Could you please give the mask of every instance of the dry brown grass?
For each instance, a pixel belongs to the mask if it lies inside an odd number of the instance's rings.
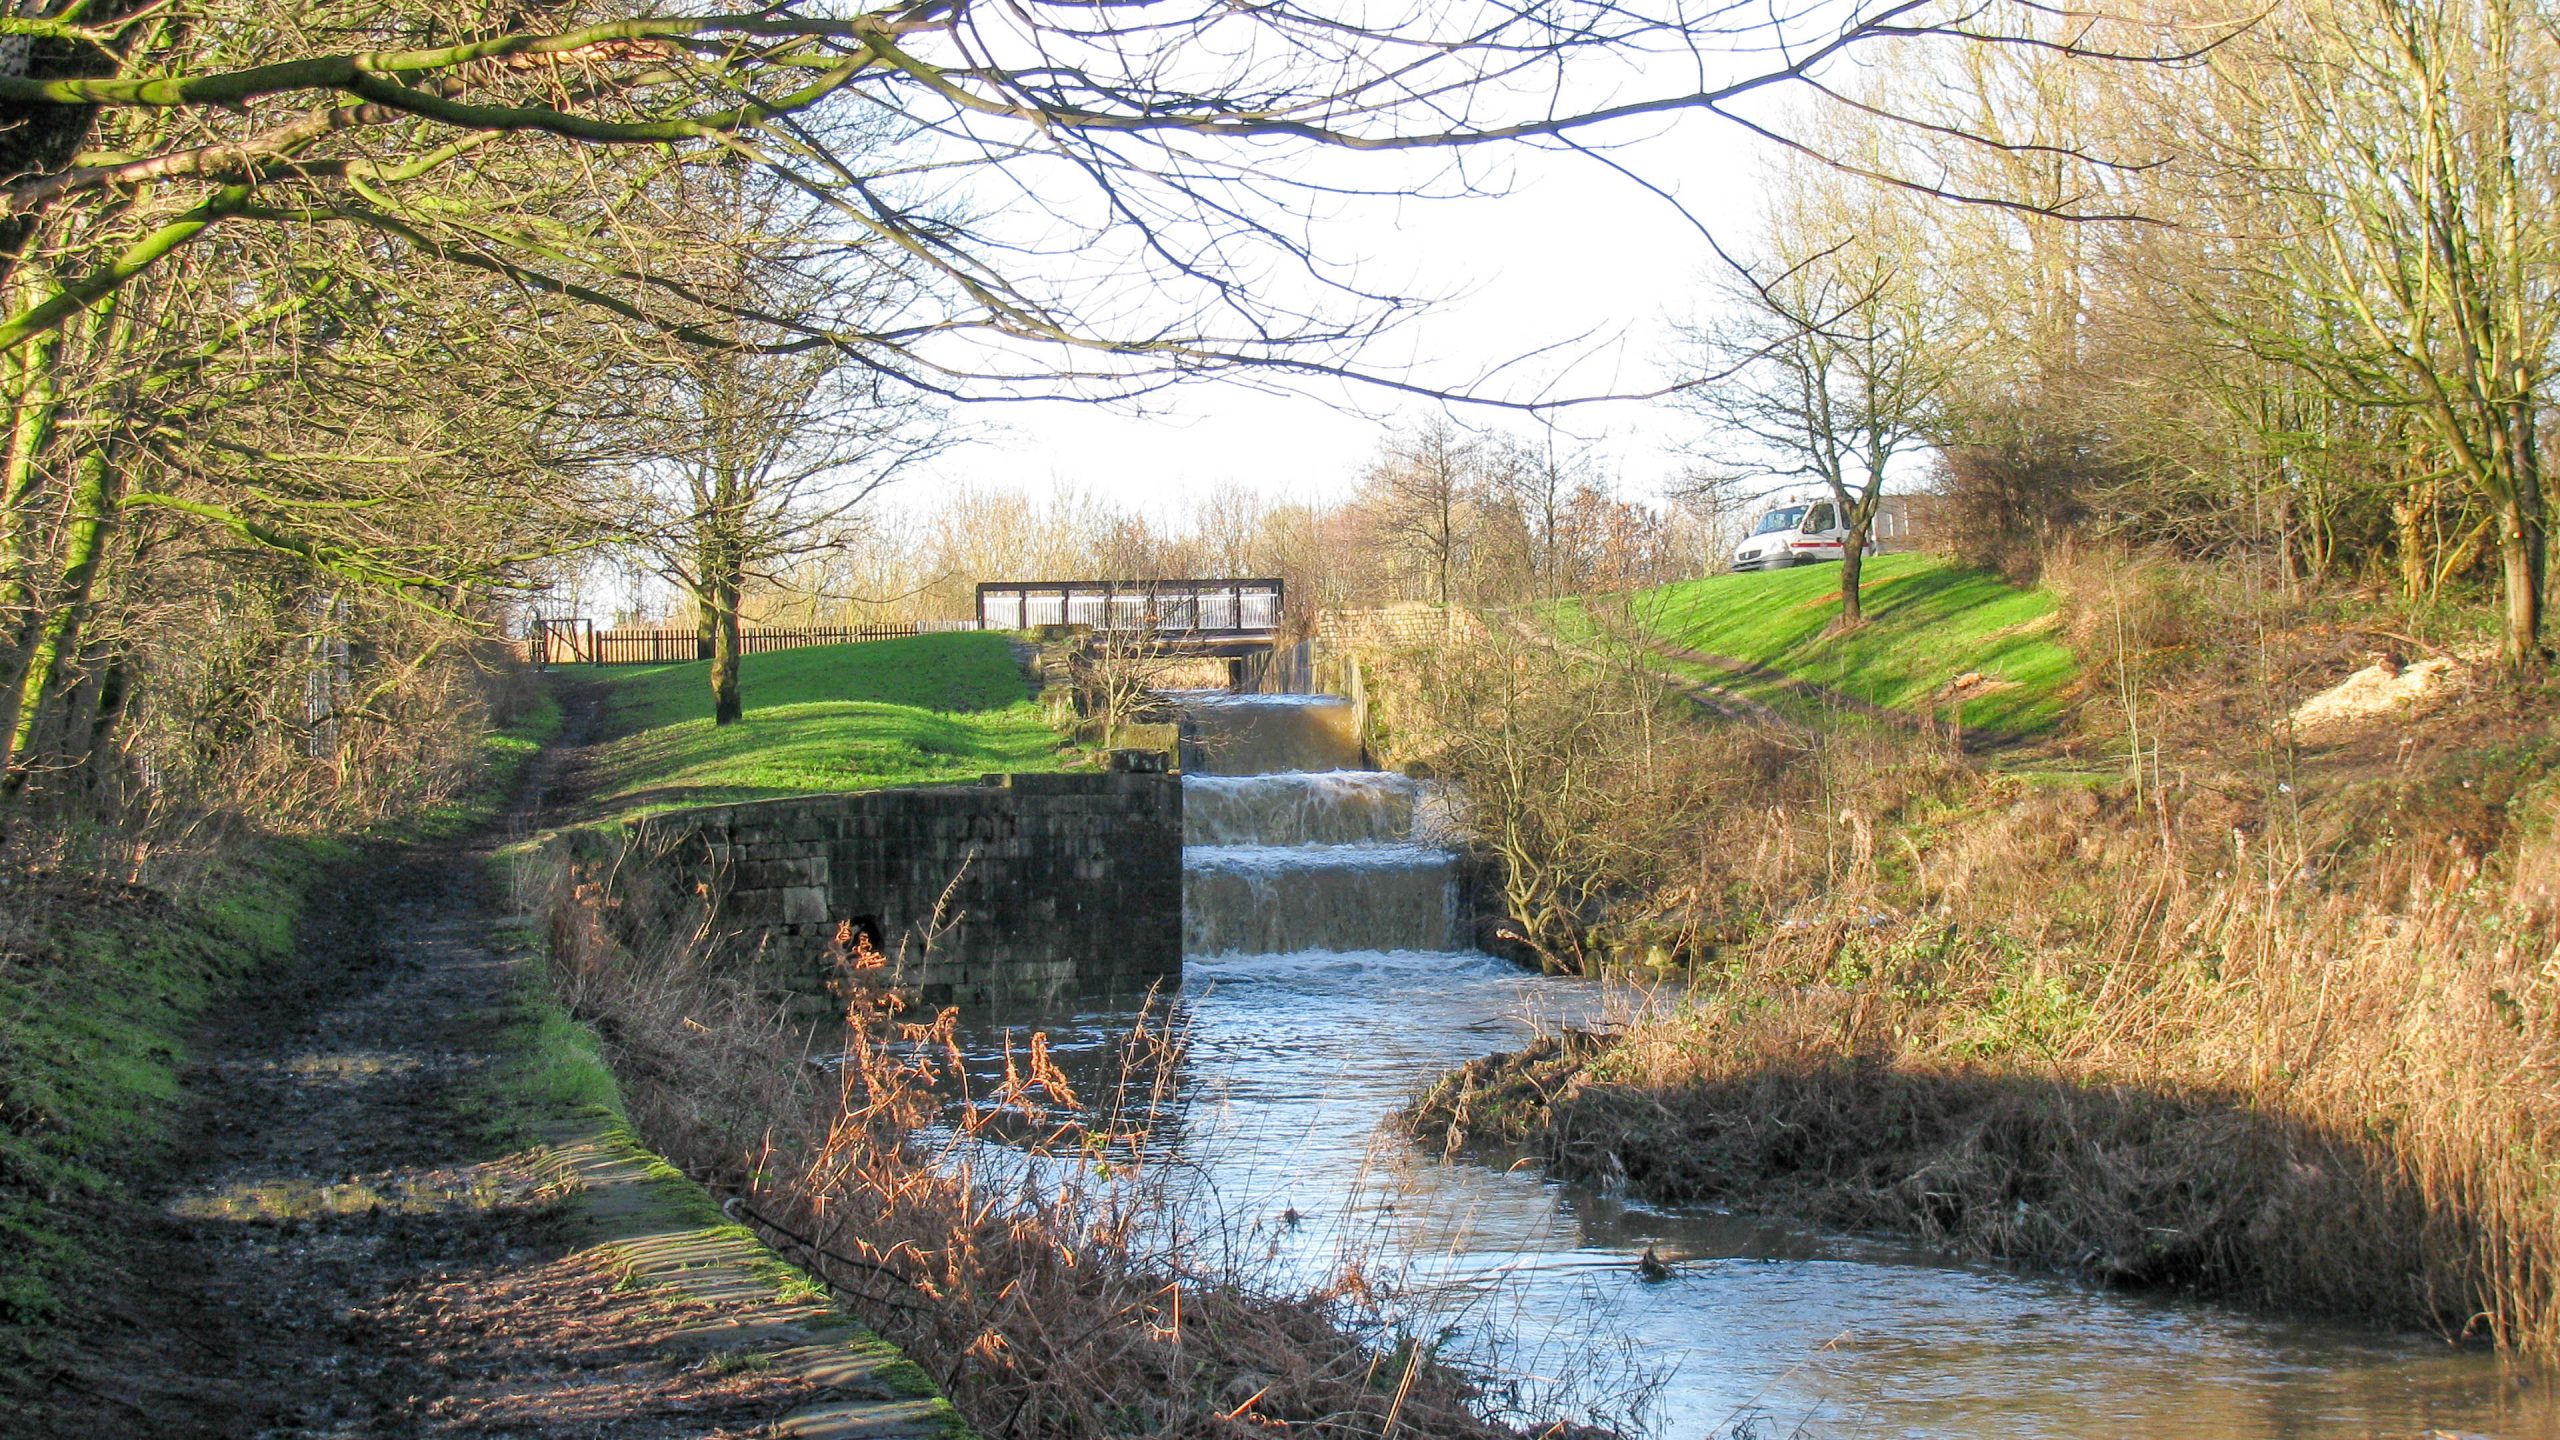
[[[1619,636],[1563,649],[1528,629],[1502,628],[1428,652],[1401,655],[1373,690],[1388,730],[1381,748],[1395,766],[1433,775],[1465,795],[1459,827],[1493,872],[1485,903],[1502,908],[1515,957],[1582,974],[1623,965],[1667,966],[1734,936],[1740,918],[1873,872],[1877,817],[1941,782],[1955,761],[1877,726],[1859,726],[1816,738],[1779,725],[1734,724],[1701,730],[1692,704],[1664,690],[1647,651]]]
[[[2124,1281],[2440,1329],[2560,1357],[2560,779],[2547,696],[2515,689],[2470,697],[2458,711],[2310,751],[2293,746],[2277,724],[2300,680],[2348,664],[2333,633],[2282,633],[2275,608],[2248,615],[2249,643],[2213,642],[2188,603],[2144,590],[2142,576],[2091,574],[2083,593],[2123,592],[2128,647],[2105,666],[2076,745],[2105,759],[2039,758],[2014,775],[1965,772],[1919,742],[1856,729],[1817,740],[1775,772],[1724,740],[1734,802],[1702,821],[1699,931],[1735,941],[1698,960],[1675,1009],[1635,1019],[1589,1056],[1549,1048],[1451,1077],[1416,1113],[1453,1142],[1528,1138],[1562,1172],[1626,1179],[1639,1192],[1802,1214],[1835,1225],[1907,1232],[1971,1253],[2088,1270]],[[2074,627],[2102,639],[2114,623],[2082,612]]]
[[[2102,950],[2037,949],[1935,917],[1882,929],[1831,923],[1756,946],[1674,1015],[1638,1023],[1569,1077],[1547,1060],[1542,1102],[1489,1075],[1438,1096],[1441,1124],[1480,1128],[1479,1109],[1534,1132],[1550,1160],[1569,1174],[1623,1174],[1646,1194],[1798,1209],[1838,1225],[1910,1232],[1970,1253],[2093,1270],[2111,1278],[2480,1334],[2514,1348],[2549,1354],[2560,1341],[2560,1223],[2552,1180],[2560,1163],[2560,1068],[2547,940],[2519,946],[2475,872],[2426,880],[2384,916],[2335,897],[2305,902],[2247,883],[2134,893]]]
[[[1158,1018],[1136,1025],[1109,1093],[1079,1094],[1030,1035],[996,1081],[973,1090],[949,1012],[910,1021],[864,983],[870,957],[860,942],[841,968],[847,1021],[814,1055],[808,1033],[679,938],[636,954],[617,933],[597,889],[554,875],[547,902],[554,969],[563,998],[603,1039],[636,1129],[923,1366],[985,1436],[1252,1435],[1492,1437],[1518,1434],[1481,1419],[1470,1379],[1393,1334],[1384,1297],[1356,1267],[1314,1296],[1267,1293],[1198,1261],[1167,1224],[1173,1175],[1156,1154],[1150,1123],[1168,1107],[1181,1037]]]

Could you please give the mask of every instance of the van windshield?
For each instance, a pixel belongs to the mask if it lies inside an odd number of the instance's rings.
[[[1794,529],[1806,513],[1807,506],[1799,505],[1772,511],[1762,518],[1752,533],[1756,536]]]

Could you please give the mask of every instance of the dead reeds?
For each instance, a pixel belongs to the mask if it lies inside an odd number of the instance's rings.
[[[2299,615],[2268,595],[2090,562],[2078,578],[2073,622],[2096,681],[2077,725],[2042,752],[1966,766],[1924,739],[1844,720],[1775,739],[1726,725],[1678,739],[1711,795],[1683,839],[1695,871],[1610,903],[1679,917],[1687,991],[1675,1006],[1626,1018],[1605,1044],[1541,1048],[1453,1075],[1412,1113],[1425,1133],[1456,1141],[1528,1141],[1564,1173],[1616,1178],[1658,1198],[1706,1200],[1921,1236],[1958,1251],[2479,1338],[2516,1351],[2560,1357],[2560,776],[2546,694],[2485,686],[2454,708],[2299,744],[2285,721],[2296,698],[2364,662],[2372,630]]]
[[[2082,1269],[2124,1281],[2440,1329],[2543,1355],[2560,1353],[2560,976],[2548,901],[2549,824],[2530,822],[2493,855],[2408,839],[2342,875],[2249,827],[2227,829],[2219,858],[2190,847],[2198,816],[2070,786],[2037,793],[1995,784],[1929,822],[1940,837],[1922,845],[1910,814],[1881,828],[1909,845],[1899,875],[1852,879],[1809,901],[1772,875],[1790,918],[1704,962],[1677,1008],[1636,1018],[1588,1055],[1555,1046],[1453,1076],[1415,1111],[1424,1129],[1456,1140],[1526,1136],[1565,1174],[1616,1175],[1653,1197],[1784,1209],[1835,1225],[1909,1232],[1967,1253]]]
[[[637,1130],[923,1367],[981,1433],[991,1436],[1237,1436],[1281,1429],[1314,1436],[1488,1437],[1518,1434],[1481,1418],[1472,1381],[1392,1325],[1386,1299],[1355,1265],[1313,1295],[1261,1289],[1205,1260],[1176,1222],[1178,1173],[1157,1155],[1152,1129],[1171,1104],[1182,1035],[1161,1011],[1150,1011],[1122,1040],[1115,1081],[1080,1093],[1033,1034],[991,1064],[965,1056],[950,1012],[911,1018],[870,985],[858,938],[839,969],[846,1019],[816,1035],[730,972],[713,969],[697,936],[626,944],[600,887],[560,873],[547,878],[552,965],[563,1000],[601,1036]]]

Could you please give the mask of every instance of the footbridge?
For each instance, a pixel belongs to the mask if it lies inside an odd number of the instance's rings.
[[[1228,579],[1058,580],[988,582],[976,586],[976,620],[983,629],[1015,630],[1057,626],[1083,626],[1099,634],[1138,638],[1165,650],[1234,657],[1271,649],[1282,630],[1286,586],[1279,578]]]

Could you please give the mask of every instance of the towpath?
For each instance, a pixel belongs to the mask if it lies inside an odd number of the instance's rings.
[[[497,943],[502,918],[483,853],[459,846],[364,867],[315,900],[299,961],[219,1016],[189,1073],[184,1143],[154,1195],[130,1256],[37,1412],[0,1418],[0,1434],[202,1436],[925,1436],[956,1428],[946,1404],[899,1382],[913,1370],[819,1299],[778,1289],[768,1259],[737,1231],[704,1222],[598,1114],[509,1093],[507,1077],[526,1052],[525,964]],[[561,761],[546,756],[513,820],[528,820]]]

